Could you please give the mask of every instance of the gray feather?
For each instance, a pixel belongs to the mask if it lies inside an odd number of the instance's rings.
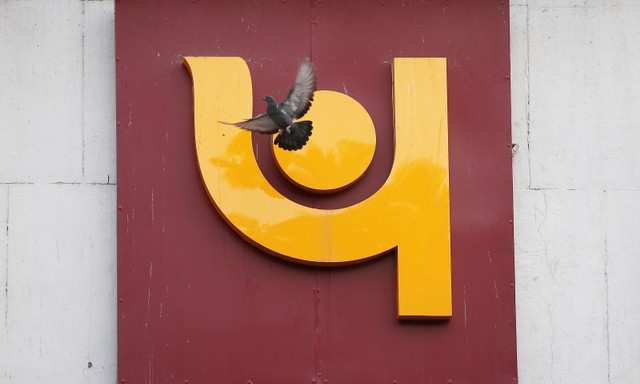
[[[261,133],[273,133],[277,132],[278,128],[277,124],[265,113],[257,116],[253,118],[238,122],[234,123],[230,123],[219,121],[224,124],[236,126],[244,129]]]
[[[300,64],[294,85],[290,90],[286,99],[278,105],[271,96],[266,96],[263,100],[267,101],[267,112],[250,119],[235,123],[219,122],[224,124],[236,126],[240,128],[265,134],[279,133],[275,140],[276,145],[287,150],[297,150],[302,148],[308,140],[313,128],[311,121],[304,121],[294,122],[294,119],[298,119],[305,115],[309,109],[313,100],[313,94],[316,89],[316,82],[315,69],[309,60],[305,59]]]
[[[316,80],[315,71],[312,64],[306,58],[300,65],[296,78],[295,84],[290,90],[286,99],[280,104],[280,108],[293,118],[297,119],[302,117],[309,109],[313,98],[313,94],[316,89]]]

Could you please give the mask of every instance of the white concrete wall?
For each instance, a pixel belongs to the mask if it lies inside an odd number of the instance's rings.
[[[88,1],[68,0],[30,1],[0,0],[0,384],[42,383],[116,383],[116,200],[114,51],[113,42],[114,14],[112,1]]]
[[[627,384],[640,383],[640,183],[640,117],[640,1],[515,0],[511,4],[513,141],[519,145],[514,157],[519,383],[606,383]],[[115,261],[116,257],[113,2],[69,0],[30,1],[0,0],[0,224],[0,296],[0,383],[116,383],[116,338]]]
[[[572,0],[516,0],[511,4],[513,141],[519,145],[514,161],[515,226],[519,373],[522,383],[610,383],[627,384],[640,383],[640,241],[640,30],[640,1]]]

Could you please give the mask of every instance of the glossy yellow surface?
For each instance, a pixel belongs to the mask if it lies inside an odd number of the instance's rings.
[[[315,92],[313,106],[301,120],[311,120],[314,126],[309,142],[299,151],[286,151],[274,145],[274,152],[276,161],[284,176],[300,187],[321,193],[331,192],[345,188],[357,181],[365,172],[374,155],[376,140],[374,124],[368,113],[361,104],[347,95],[333,91],[321,90]]]
[[[385,184],[373,195],[359,203],[345,208],[328,210],[311,208],[290,201],[272,187],[262,175],[254,156],[249,132],[221,124],[217,121],[238,121],[252,116],[252,87],[248,68],[242,59],[231,57],[186,57],[185,62],[191,73],[194,85],[194,117],[197,154],[203,182],[216,209],[239,234],[256,246],[275,255],[299,262],[321,265],[337,265],[363,261],[397,247],[398,257],[398,315],[402,318],[446,318],[451,316],[451,292],[447,123],[446,60],[441,58],[398,58],[394,60],[395,155],[393,167]]]

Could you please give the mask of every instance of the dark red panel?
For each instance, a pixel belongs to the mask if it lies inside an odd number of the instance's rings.
[[[116,2],[117,106],[118,136],[118,349],[119,379],[131,383],[267,383],[412,383],[512,383],[517,380],[514,297],[509,72],[509,42],[508,3],[501,1],[275,1],[177,1],[125,0]],[[347,268],[323,269],[294,265],[263,253],[243,241],[216,213],[200,181],[194,146],[191,80],[182,63],[182,56],[242,56],[249,64],[253,78],[256,112],[263,111],[263,94],[284,98],[300,58],[310,56],[317,67],[319,88],[346,92],[365,106],[375,122],[379,143],[370,169],[356,185],[337,194],[318,196],[298,190],[280,176],[271,159],[262,156],[259,163],[268,179],[289,197],[304,204],[327,208],[353,204],[374,193],[389,175],[393,154],[391,91],[391,63],[393,56],[448,57],[448,72],[452,233],[453,319],[442,322],[396,320],[396,265],[394,252],[373,261]],[[268,137],[255,137],[254,145],[267,145]]]

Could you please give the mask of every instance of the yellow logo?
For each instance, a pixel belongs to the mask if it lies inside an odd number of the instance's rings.
[[[218,121],[238,121],[252,116],[252,88],[249,70],[245,62],[239,57],[186,57],[185,62],[193,79],[195,136],[198,160],[203,182],[217,211],[238,234],[260,249],[295,262],[325,266],[332,266],[361,262],[397,248],[398,280],[398,317],[403,318],[449,318],[452,312],[451,288],[448,141],[446,63],[445,58],[395,58],[393,64],[395,151],[393,167],[386,182],[375,194],[352,206],[336,209],[311,208],[289,200],[271,186],[261,173],[253,154],[250,132],[224,125]],[[313,135],[305,148],[295,152],[286,152],[274,147],[277,163],[287,178],[305,189],[324,193],[348,187],[366,170],[375,149],[375,134],[369,114],[357,101],[341,93],[317,90],[313,106],[305,118],[315,121]],[[345,129],[335,120],[340,120],[350,128]]]

